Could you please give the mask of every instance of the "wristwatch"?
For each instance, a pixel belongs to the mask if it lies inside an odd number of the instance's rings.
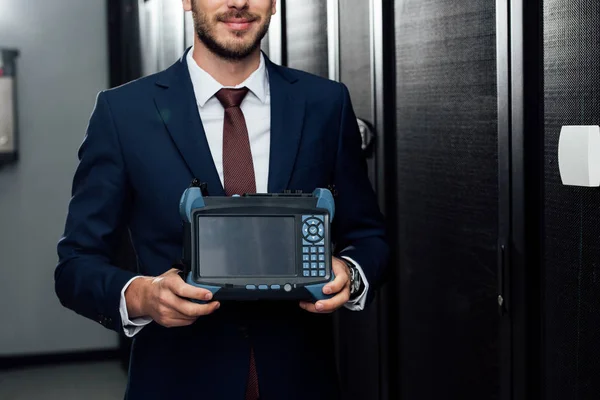
[[[352,263],[347,260],[343,259],[343,260],[349,268],[350,272],[350,297],[352,298],[362,292],[363,284],[362,279],[357,267]]]

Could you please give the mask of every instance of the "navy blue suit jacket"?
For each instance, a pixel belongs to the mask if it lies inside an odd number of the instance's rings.
[[[225,195],[208,147],[184,56],[166,71],[99,93],[81,148],[64,233],[58,245],[59,262],[55,272],[55,286],[58,297],[64,306],[115,331],[122,331],[119,307],[121,290],[129,279],[139,274],[156,276],[166,272],[182,253],[182,225],[178,210],[180,196],[194,178],[207,182],[209,195]],[[212,315],[200,318],[191,327],[167,329],[151,322],[133,339],[127,399],[189,399],[193,398],[242,400],[246,382],[250,342],[254,347],[262,399],[334,399],[338,394],[332,334],[332,316],[307,313],[294,302],[290,304],[223,305]],[[367,175],[367,168],[361,149],[361,139],[347,88],[342,84],[276,65],[267,59],[272,105],[269,192],[280,192],[287,189],[308,191],[332,185],[337,189],[336,214],[332,228],[336,247],[361,265],[371,285],[370,298],[379,283],[387,258],[383,219]],[[137,273],[115,267],[115,254],[122,228],[129,229],[137,257]],[[197,390],[205,397],[191,397]]]

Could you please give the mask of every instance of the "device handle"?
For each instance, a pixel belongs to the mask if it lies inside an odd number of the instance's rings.
[[[374,127],[368,122],[357,117],[357,122],[358,124],[362,142],[361,147],[366,156],[368,156],[372,153],[374,148],[373,145],[376,136]]]

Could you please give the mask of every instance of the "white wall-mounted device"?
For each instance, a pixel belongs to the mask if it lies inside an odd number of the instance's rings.
[[[16,110],[15,76],[16,76],[15,60],[19,54],[19,51],[0,48],[0,167],[4,164],[16,161],[18,157],[18,150],[17,129]]]
[[[558,151],[558,160],[561,179],[563,184],[570,186],[593,187],[600,187],[600,126],[564,126],[561,131],[559,140]]]

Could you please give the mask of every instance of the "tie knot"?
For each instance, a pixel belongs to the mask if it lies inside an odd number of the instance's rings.
[[[246,87],[236,89],[222,89],[218,91],[215,95],[220,102],[224,108],[239,107],[241,104],[249,89]]]

